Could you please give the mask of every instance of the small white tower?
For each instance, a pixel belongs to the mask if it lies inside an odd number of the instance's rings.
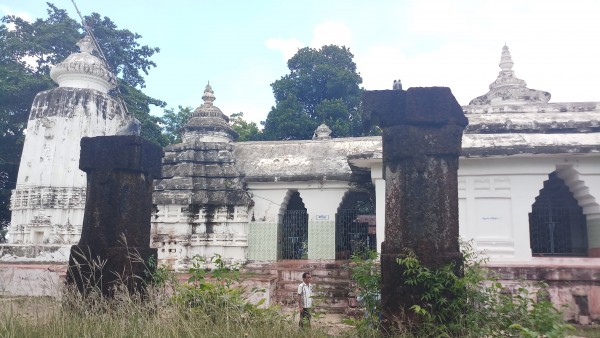
[[[12,217],[8,235],[9,243],[38,244],[66,244],[77,243],[80,236],[84,210],[86,186],[85,173],[79,170],[80,144],[81,138],[116,134],[118,130],[132,120],[122,110],[118,102],[107,94],[116,85],[116,78],[102,60],[92,54],[95,50],[91,37],[87,36],[78,42],[80,52],[72,54],[51,69],[50,76],[60,87],[38,93],[31,108],[17,182],[16,189],[12,191],[11,203]]]

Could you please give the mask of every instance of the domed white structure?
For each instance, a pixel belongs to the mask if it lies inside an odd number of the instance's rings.
[[[513,105],[544,104],[548,102],[551,97],[550,93],[544,91],[527,88],[527,85],[525,81],[516,77],[512,68],[514,63],[510,54],[508,46],[504,45],[502,50],[501,59],[499,66],[501,70],[496,80],[489,85],[489,92],[472,100],[468,105],[504,105],[508,104]]]
[[[96,50],[92,38],[88,34],[76,44],[80,49],[80,53],[74,53],[69,56],[62,62],[51,68],[50,77],[61,87],[81,88],[94,89],[103,93],[108,93],[109,90],[114,88],[116,84],[116,78],[103,61],[92,54]]]
[[[80,144],[81,138],[115,134],[132,120],[122,109],[120,103],[108,95],[108,91],[116,85],[116,79],[105,63],[93,54],[95,50],[91,37],[86,35],[78,44],[81,52],[72,54],[63,61],[52,68],[49,75],[60,87],[38,93],[32,104],[16,187],[11,198],[12,219],[8,235],[10,244],[34,244],[63,245],[75,243],[79,240],[83,218],[86,188],[85,174],[79,168]],[[56,260],[64,260],[64,257],[56,257]]]

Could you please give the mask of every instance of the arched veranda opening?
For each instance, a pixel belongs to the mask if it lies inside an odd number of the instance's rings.
[[[376,250],[376,224],[375,209],[372,194],[366,191],[349,191],[346,194],[336,214],[336,259],[349,259],[353,254],[370,250]]]
[[[281,215],[278,230],[278,255],[279,259],[307,259],[308,251],[308,215],[307,210],[298,191],[292,191],[288,193],[287,206],[285,212]]]
[[[556,171],[550,174],[539,194],[532,206],[532,211],[529,215],[530,239],[531,248],[533,256],[587,256],[588,252],[587,225],[586,216],[564,180],[559,177]]]

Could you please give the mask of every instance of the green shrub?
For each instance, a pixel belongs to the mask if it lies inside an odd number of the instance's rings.
[[[347,320],[346,322],[355,326],[360,336],[372,336],[378,334],[380,327],[380,315],[381,311],[380,306],[381,275],[380,266],[378,262],[378,253],[372,249],[352,254],[350,267],[351,277],[356,287],[355,293],[359,302],[364,309],[364,316],[359,319],[355,319]]]
[[[474,249],[471,242],[461,243],[463,259],[462,270],[451,264],[435,269],[423,266],[419,259],[413,252],[409,251],[398,262],[403,268],[404,284],[411,286],[417,286],[423,291],[420,304],[410,307],[422,320],[418,327],[402,328],[402,332],[412,332],[411,336],[454,337],[563,337],[574,328],[563,320],[561,311],[555,309],[545,293],[546,284],[542,283],[534,287],[540,291],[531,294],[529,285],[518,284],[512,291],[499,283],[485,266],[487,259],[480,256]],[[352,278],[357,287],[357,298],[362,299],[365,309],[365,316],[359,319],[347,319],[346,322],[356,327],[356,334],[362,337],[379,337],[380,290],[381,276],[376,251],[366,251],[353,255],[350,267]]]
[[[189,270],[190,276],[187,283],[180,286],[173,299],[175,305],[177,305],[180,311],[201,313],[214,321],[219,320],[233,313],[243,313],[242,318],[248,321],[257,319],[264,315],[269,316],[277,313],[268,309],[259,308],[264,301],[254,304],[247,302],[243,295],[245,290],[241,287],[240,273],[236,266],[228,266],[219,254],[209,259],[196,255],[192,260],[192,266]],[[204,268],[212,265],[213,269]]]
[[[510,325],[510,328],[517,330],[525,337],[532,338],[542,337],[553,338],[565,337],[569,331],[574,331],[575,329],[572,325],[566,324],[563,319],[561,312],[554,308],[553,304],[547,299],[547,293],[544,289],[540,289],[537,294],[537,302],[530,297],[527,298],[529,312],[529,316],[525,317],[522,322]]]
[[[116,289],[112,297],[106,297],[97,289],[82,295],[73,286],[64,290],[61,303],[52,299],[28,298],[26,302],[5,302],[0,309],[0,337],[206,337],[280,337],[284,338],[305,337],[327,337],[325,333],[318,329],[299,330],[297,322],[292,320],[273,307],[263,309],[257,304],[249,304],[242,295],[240,272],[234,267],[227,267],[219,255],[208,259],[196,257],[190,270],[190,283],[179,283],[166,272],[159,272],[154,282],[147,285],[144,294],[131,294],[124,285]],[[213,266],[210,271],[204,266]]]
[[[146,274],[149,274],[149,278],[144,279],[149,282],[148,283],[157,287],[162,287],[176,283],[176,277],[175,273],[164,266],[158,266],[157,260],[155,256],[151,256],[148,260]]]
[[[451,264],[435,269],[423,266],[414,253],[407,250],[406,257],[398,259],[398,263],[403,266],[405,284],[422,288],[421,305],[415,305],[410,308],[423,320],[421,325],[413,330],[417,336],[458,337],[564,337],[573,327],[565,323],[560,312],[545,298],[539,301],[534,298],[540,294],[530,294],[527,287],[522,285],[511,292],[490,275],[489,271],[483,267],[486,261],[477,254],[470,243],[463,243],[462,248],[464,263],[462,273],[457,275],[455,266]],[[542,294],[546,285],[540,284]]]

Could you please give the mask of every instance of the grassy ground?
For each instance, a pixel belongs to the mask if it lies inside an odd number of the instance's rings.
[[[285,338],[308,337],[363,337],[366,333],[354,331],[354,327],[342,324],[343,315],[323,315],[313,319],[313,329],[298,329],[297,316],[283,315],[282,310],[270,310],[260,311],[243,309],[234,304],[207,302],[193,308],[176,306],[162,293],[156,292],[143,301],[136,300],[127,296],[109,301],[91,297],[85,301],[76,295],[68,295],[61,301],[47,297],[0,297],[0,337],[200,337],[280,337]],[[572,337],[600,338],[600,325],[577,327],[577,331],[570,333]],[[379,336],[371,332],[367,332],[371,337]]]
[[[341,324],[341,318],[333,316],[325,316],[315,320],[312,329],[298,329],[297,318],[279,316],[276,312],[255,316],[249,315],[232,308],[221,308],[217,313],[211,309],[180,309],[166,304],[158,307],[153,304],[133,303],[128,300],[116,301],[112,304],[105,304],[89,307],[68,306],[51,298],[29,297],[0,298],[0,337],[217,337],[327,337],[340,335],[353,336],[348,327]]]
[[[600,327],[599,323],[594,325],[584,326],[576,326],[577,331],[573,333],[573,336],[591,338],[600,338]]]

